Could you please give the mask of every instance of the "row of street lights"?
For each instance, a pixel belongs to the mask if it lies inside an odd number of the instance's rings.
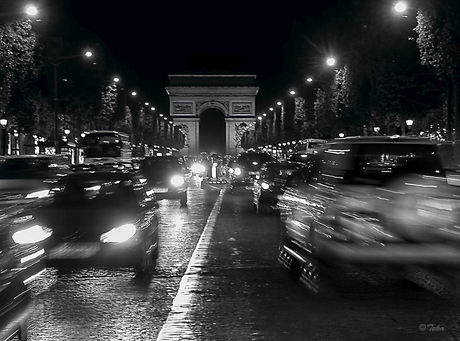
[[[273,116],[273,120],[277,119],[281,120],[286,113],[284,112],[285,106],[284,102],[278,101],[277,105],[280,109],[279,117],[276,117],[277,110],[274,109],[274,107],[270,107],[269,110]],[[403,14],[403,17],[406,17],[404,13],[407,11],[408,7],[405,1],[400,1],[395,4],[393,8],[397,13]],[[334,68],[337,64],[337,60],[334,56],[330,56],[325,59],[325,64],[327,67]],[[310,84],[315,82],[326,83],[330,83],[315,79],[311,76],[306,76],[305,81]],[[289,137],[286,136],[281,136],[284,134],[278,130],[275,129],[275,140],[284,139]],[[266,114],[264,113],[258,116],[257,118],[260,123],[259,127],[264,128],[263,122],[266,118]],[[414,121],[409,119],[405,121],[408,131],[410,131]],[[289,89],[288,93],[291,97],[295,98],[295,96],[298,96],[298,92],[293,89]],[[378,135],[380,131],[380,127],[374,127],[374,133]],[[403,129],[402,134],[404,134],[405,129]],[[293,109],[295,112],[295,104]],[[293,117],[294,117],[294,113],[291,113]],[[285,122],[281,122],[281,124],[285,124]],[[290,102],[292,99],[289,99]]]

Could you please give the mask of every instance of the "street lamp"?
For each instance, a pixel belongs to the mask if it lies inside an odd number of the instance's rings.
[[[38,14],[38,10],[36,6],[30,4],[25,6],[24,11],[27,15],[32,16],[34,16]]]
[[[60,155],[60,148],[58,136],[58,90],[57,71],[57,67],[62,63],[68,60],[76,58],[82,57],[82,55],[76,55],[66,56],[54,58],[48,61],[53,66],[54,82],[54,102],[55,120],[54,135],[55,153]],[[89,51],[84,52],[84,56],[88,58],[94,55]],[[43,58],[47,59],[46,57]]]
[[[326,64],[329,66],[333,66],[337,63],[336,62],[335,58],[331,57],[328,57],[326,60]]]
[[[6,129],[8,122],[6,118],[2,118],[1,120],[0,118],[0,124],[2,128],[2,155],[6,156],[7,144],[7,133]]]
[[[407,119],[405,123],[406,123],[407,129],[407,133],[410,133],[412,129],[412,126],[414,122],[412,119]]]
[[[401,1],[401,2],[396,3],[394,7],[394,10],[399,13],[402,13],[406,11],[407,9],[407,5],[406,3]]]

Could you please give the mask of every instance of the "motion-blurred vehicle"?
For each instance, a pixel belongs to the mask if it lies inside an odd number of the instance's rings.
[[[21,155],[19,156],[8,156],[0,161],[0,203],[5,203],[9,202],[13,204],[22,203],[29,203],[34,200],[47,197],[51,189],[58,180],[72,171],[69,160],[63,156],[31,155]]]
[[[120,267],[133,266],[136,270],[137,275],[142,275],[150,270],[154,266],[158,251],[158,218],[156,212],[158,205],[154,194],[146,190],[146,179],[133,173],[117,172],[77,172],[71,174],[59,181],[53,190],[53,201],[49,204],[36,211],[35,215],[37,220],[53,232],[47,252],[49,265],[59,264],[63,261],[84,266],[101,265]]]
[[[248,152],[246,153],[241,153],[234,161],[230,161],[228,171],[228,181],[230,184],[230,192],[233,193],[236,187],[249,187],[253,185],[254,180],[258,176],[264,163],[275,161],[269,154],[263,153]]]
[[[304,139],[299,142],[301,143],[297,143],[294,148],[294,153],[313,154],[315,154],[320,151],[321,147],[328,142],[326,141],[328,140],[320,139],[308,138],[310,139]]]
[[[273,161],[275,162],[265,163],[262,167],[259,175],[254,181],[252,189],[254,211],[258,214],[270,213],[277,210],[277,205],[279,198],[284,192],[287,186],[290,186],[291,180],[295,177],[306,177],[311,168],[307,165],[303,163],[284,161]]]
[[[20,340],[27,340],[27,328],[31,299],[29,292],[29,285],[33,285],[34,281],[45,269],[45,244],[53,231],[37,223],[32,214],[19,205],[0,206],[0,340],[9,340],[16,337]]]
[[[342,138],[328,143],[322,153],[317,173],[305,182],[299,182],[294,186],[287,188],[279,202],[283,230],[279,256],[280,261],[294,273],[315,293],[321,290],[321,275],[323,271],[345,264],[354,265],[372,264],[393,266],[398,269],[409,266],[438,267],[458,266],[460,262],[460,174],[452,167],[452,144],[434,142],[424,139],[405,137]]]
[[[133,147],[131,143],[129,135],[121,132],[110,130],[91,130],[93,131],[84,132],[81,138],[78,142],[78,147],[82,148],[84,163],[92,164],[118,162],[131,162],[133,158],[133,152],[132,154]]]
[[[187,194],[188,184],[191,173],[181,157],[173,156],[156,156],[152,157],[147,157],[140,161],[139,172],[148,180],[148,186],[155,194],[158,199],[179,199],[181,206],[185,206],[187,203]]]

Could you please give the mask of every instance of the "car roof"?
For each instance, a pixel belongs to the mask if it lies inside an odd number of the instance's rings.
[[[396,135],[392,136],[356,136],[340,138],[337,138],[329,141],[329,143],[357,143],[355,144],[362,143],[394,143],[417,144],[448,144],[449,142],[434,141],[427,138],[416,137],[410,136],[403,136]]]

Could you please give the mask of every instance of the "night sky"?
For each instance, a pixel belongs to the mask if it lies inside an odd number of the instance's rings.
[[[257,98],[259,102],[268,100],[276,89],[289,82],[290,73],[289,66],[293,51],[286,51],[286,44],[290,41],[293,29],[297,24],[321,19],[327,9],[333,9],[338,1],[331,0],[289,0],[280,2],[252,0],[212,1],[148,1],[110,2],[98,0],[37,0],[42,2],[41,13],[44,19],[43,27],[47,35],[64,34],[70,39],[76,36],[87,36],[89,40],[96,39],[119,61],[117,68],[136,82],[148,96],[155,97],[160,101],[168,98],[164,90],[169,73],[211,72],[256,74],[261,89]]]

